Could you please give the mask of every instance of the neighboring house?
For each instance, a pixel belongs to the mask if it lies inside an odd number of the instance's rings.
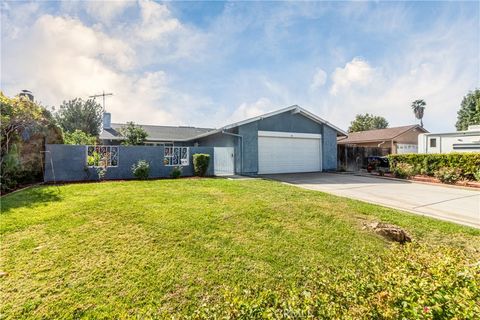
[[[372,147],[389,148],[391,154],[413,153],[417,153],[418,139],[419,134],[425,133],[429,132],[419,125],[408,125],[410,126],[405,126],[356,132],[349,133],[347,137],[342,137],[338,138],[338,145],[351,145],[365,147]]]
[[[418,153],[439,153],[462,152],[480,152],[480,125],[470,125],[467,131],[460,131],[448,133],[426,133],[418,136]]]
[[[337,136],[347,136],[344,131],[299,106],[292,106],[216,129],[185,127],[151,126],[141,126],[148,132],[147,144],[168,146],[165,150],[165,157],[180,154],[179,165],[184,156],[188,158],[188,151],[186,147],[215,147],[214,162],[215,172],[222,172],[226,174],[242,174],[249,175],[279,173],[312,172],[319,171],[336,170],[337,162]],[[100,136],[101,141],[105,144],[119,144],[123,138],[120,133],[121,124],[110,124],[110,115],[106,114],[104,121],[104,129]]]

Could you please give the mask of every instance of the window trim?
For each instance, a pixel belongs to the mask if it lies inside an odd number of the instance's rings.
[[[88,162],[88,155],[89,157],[88,151],[90,147],[94,148],[94,151],[96,148],[100,148],[104,147],[108,149],[108,153],[111,155],[112,151],[111,152],[112,148],[116,148],[117,150],[117,160],[116,165],[111,165],[112,161],[112,159],[110,155],[109,161],[109,165],[108,163],[107,168],[111,168],[118,167],[120,158],[119,156],[120,152],[120,149],[118,145],[86,145],[85,152],[85,158],[86,166],[89,168],[95,168],[104,167],[100,165],[89,165]]]
[[[182,167],[191,165],[190,164],[190,147],[182,146],[165,146],[164,149],[164,165],[168,167],[173,167],[180,166]],[[173,163],[173,159],[175,154],[175,149],[179,150],[179,163],[175,164]],[[182,158],[182,149],[186,149],[186,158]],[[166,153],[169,148],[171,151],[167,157]],[[168,160],[168,164],[166,159],[172,159],[172,161]]]
[[[437,138],[429,138],[429,147],[432,148],[437,148]]]

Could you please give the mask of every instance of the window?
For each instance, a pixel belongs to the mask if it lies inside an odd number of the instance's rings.
[[[430,146],[431,148],[435,148],[437,145],[437,139],[435,138],[430,138]]]
[[[107,146],[99,145],[97,146],[87,146],[86,158],[87,166],[92,167],[117,167],[119,158],[119,146]]]
[[[164,149],[164,162],[166,166],[188,166],[189,164],[189,147],[167,147],[167,145]]]

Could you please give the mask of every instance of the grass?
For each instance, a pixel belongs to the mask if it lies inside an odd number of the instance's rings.
[[[225,297],[234,292],[253,289],[287,292],[292,286],[301,291],[309,288],[308,282],[302,283],[306,273],[315,278],[315,272],[326,270],[347,270],[358,257],[368,260],[381,259],[392,251],[391,244],[361,227],[366,221],[377,220],[393,223],[406,229],[421,244],[445,254],[446,250],[456,257],[459,252],[467,264],[479,259],[480,231],[474,229],[343,198],[263,180],[182,179],[172,180],[113,182],[37,187],[3,197],[0,229],[2,250],[0,270],[9,274],[0,278],[2,297],[1,318],[110,318],[182,316],[213,306],[226,307]]]

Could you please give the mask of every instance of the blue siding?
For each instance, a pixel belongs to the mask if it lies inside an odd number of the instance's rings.
[[[337,131],[328,126],[323,125],[322,144],[322,155],[323,171],[335,171],[337,168]]]
[[[292,132],[307,133],[311,133],[322,134],[322,125],[300,114],[294,114],[289,111],[280,114],[257,121],[258,123],[258,130],[263,131],[269,131]]]
[[[258,170],[258,131],[271,131],[290,132],[307,133],[322,134],[322,166],[323,170],[335,170],[337,158],[336,149],[336,136],[337,132],[333,129],[327,126],[318,123],[300,114],[294,114],[289,111],[280,114],[243,125],[238,127],[238,133],[244,136],[244,145],[245,151],[243,155],[244,159],[244,170],[240,173],[245,174],[257,174]]]
[[[50,159],[53,161],[53,170],[57,181],[71,181],[94,180],[98,178],[95,168],[90,168],[86,167],[86,147],[77,145],[46,145],[46,155],[44,181],[48,182],[53,181],[53,174]],[[169,177],[173,167],[164,165],[164,147],[144,146],[119,146],[119,165],[116,167],[109,167],[105,179],[133,179],[134,177],[131,171],[131,166],[141,160],[147,160],[150,164],[150,178]],[[190,161],[188,166],[183,166],[182,176],[193,176],[193,164],[192,155],[196,153],[206,153],[211,155],[209,168],[207,174],[213,175],[213,147],[190,147]]]

